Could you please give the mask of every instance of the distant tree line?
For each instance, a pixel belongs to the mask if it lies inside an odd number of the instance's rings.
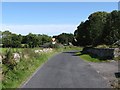
[[[0,43],[2,46],[3,47],[7,47],[18,48],[25,47],[23,48],[27,48],[42,47],[40,46],[47,47],[52,47],[51,43],[52,41],[52,37],[50,36],[43,34],[44,35],[39,34],[35,34],[29,33],[28,35],[24,35],[18,34],[18,35],[13,33],[9,31],[3,31],[5,32],[0,32],[1,33],[0,36]],[[62,34],[55,36],[53,36],[53,38],[56,38],[57,46],[58,44],[69,45],[69,43],[72,43],[74,35],[70,33],[71,34],[67,33],[62,33]]]
[[[120,40],[120,11],[115,10],[110,13],[104,12],[96,12],[91,14],[85,22],[81,22],[79,26],[78,26],[76,31],[75,29],[74,35],[76,39],[76,42],[74,39],[74,45],[83,46],[91,45],[94,46],[102,44],[111,45],[117,41]]]
[[[41,45],[43,45],[43,44],[51,41],[51,37],[43,34],[44,35],[39,34],[35,34],[29,33],[29,34],[24,36],[20,34],[19,35],[12,33],[9,31],[3,31],[5,32],[1,32],[1,35],[0,42],[1,40],[0,45],[1,43],[3,47],[10,47],[14,48],[27,47],[31,48],[38,47]]]

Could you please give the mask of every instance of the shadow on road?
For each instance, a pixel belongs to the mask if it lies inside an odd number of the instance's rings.
[[[70,51],[68,52],[64,52],[62,53],[67,53],[72,55],[73,56],[79,56],[83,54],[76,54],[82,51]]]

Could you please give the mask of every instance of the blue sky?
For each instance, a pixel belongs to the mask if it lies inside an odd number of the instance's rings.
[[[78,25],[79,25],[81,21],[85,21],[90,14],[97,11],[103,11],[110,12],[118,9],[118,3],[116,2],[73,2],[75,3],[71,2],[34,2],[7,2],[9,3],[3,2],[2,5],[2,22],[4,31],[6,29],[7,29],[15,33],[26,34],[31,33],[29,32],[36,33],[52,35],[59,34],[63,32],[69,33],[67,32],[73,33],[77,26]]]

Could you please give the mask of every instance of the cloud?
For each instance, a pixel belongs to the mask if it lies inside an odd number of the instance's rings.
[[[63,25],[61,24],[57,25],[53,24],[54,25],[50,24],[52,25],[2,25],[2,31],[8,30],[14,33],[18,34],[27,35],[28,33],[41,34],[46,34],[51,36],[56,35],[63,33],[73,33],[75,30],[77,26],[78,25],[74,25],[64,24]]]

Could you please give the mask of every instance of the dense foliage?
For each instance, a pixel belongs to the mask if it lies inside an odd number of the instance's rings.
[[[90,45],[94,46],[102,44],[111,45],[117,41],[120,40],[120,11],[115,10],[110,13],[104,12],[96,12],[92,14],[87,18],[89,19],[84,22],[80,22],[82,23],[77,27],[77,30],[75,30],[74,35],[76,39],[77,42],[75,43],[76,45],[85,46]]]
[[[3,38],[0,38],[1,42],[2,40],[3,47],[10,47],[14,48],[27,47],[31,48],[35,47],[39,47],[40,45],[44,45],[43,44],[51,41],[51,37],[46,35],[35,34],[29,33],[29,34],[25,36],[14,34],[8,31],[4,31],[3,33],[2,31],[1,37]]]
[[[24,47],[25,48],[29,47],[27,48],[41,47],[41,46],[46,47],[52,47],[51,45],[52,39],[53,38],[47,35],[35,34],[29,33],[28,35],[24,36],[20,34],[19,35],[11,33],[10,31],[3,31],[5,32],[1,32],[1,33],[0,37],[1,36],[0,40],[3,47],[7,47],[18,48]],[[62,33],[62,34],[55,36],[52,37],[55,38],[56,38],[57,45],[55,46],[58,46],[58,44],[63,45],[61,44],[66,45],[70,45],[68,44],[72,43],[74,35],[70,33],[71,34],[66,33]]]
[[[54,36],[52,37],[56,38],[57,42],[58,42],[64,45],[68,45],[73,42],[74,35],[70,33],[71,34],[67,33],[63,33],[57,36]]]

